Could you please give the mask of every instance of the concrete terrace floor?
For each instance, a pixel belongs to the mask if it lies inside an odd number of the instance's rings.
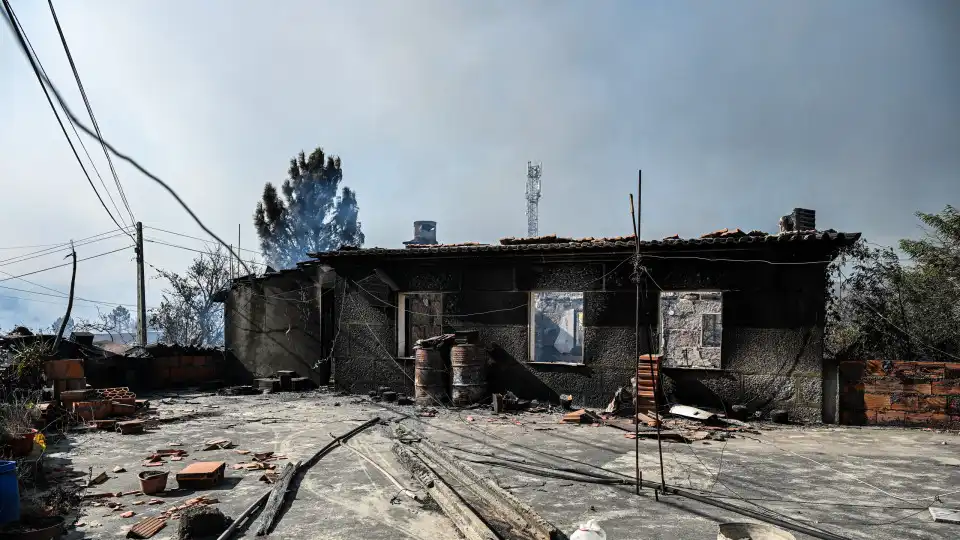
[[[522,414],[505,418],[493,416],[488,410],[442,411],[434,418],[418,418],[414,407],[383,407],[364,398],[319,392],[230,397],[188,392],[148,397],[163,417],[199,412],[211,415],[163,425],[141,436],[92,431],[73,435],[48,449],[52,461],[76,471],[106,471],[111,479],[91,492],[137,490],[142,461],[154,451],[179,441],[190,455],[161,469],[172,471],[168,489],[177,487],[172,474],[193,461],[226,461],[228,479],[215,490],[164,494],[161,506],[132,505],[151,496],[114,498],[138,515],[124,520],[117,511],[85,504],[79,526],[67,538],[122,538],[136,521],[200,494],[216,497],[224,514],[234,517],[271,487],[258,480],[263,471],[235,471],[230,465],[251,460],[231,449],[201,452],[201,442],[220,437],[232,440],[238,449],[278,452],[293,460],[306,459],[331,440],[330,434],[341,434],[376,415],[422,432],[463,459],[484,459],[475,453],[491,452],[500,457],[584,468],[585,464],[632,476],[634,468],[634,442],[614,428],[557,424],[560,414]],[[731,440],[663,444],[665,472],[668,484],[707,491],[729,503],[779,513],[851,539],[885,540],[959,538],[960,525],[934,523],[925,507],[931,504],[960,508],[960,494],[942,495],[960,489],[960,437],[955,432],[845,427],[764,427],[761,435],[737,434]],[[381,539],[455,539],[459,536],[446,516],[397,495],[398,489],[377,470],[354,453],[340,447],[329,454],[306,474],[296,499],[268,538]],[[655,498],[650,488],[637,497],[630,486],[607,486],[540,477],[496,466],[471,464],[478,472],[491,477],[569,535],[583,520],[598,518],[610,539],[715,539],[718,523],[753,520],[678,496]],[[393,425],[373,427],[352,439],[350,445],[364,452],[408,487],[419,488],[391,452]],[[644,480],[660,479],[656,440],[640,440],[640,457]],[[176,538],[176,520],[153,538]],[[111,473],[118,464],[128,472]]]

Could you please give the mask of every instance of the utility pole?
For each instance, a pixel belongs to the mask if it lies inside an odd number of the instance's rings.
[[[143,231],[141,222],[136,222],[136,244],[137,282],[137,336],[140,346],[147,346],[147,325],[145,299],[144,257],[143,238]]]

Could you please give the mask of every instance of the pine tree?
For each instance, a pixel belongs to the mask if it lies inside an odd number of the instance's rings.
[[[344,245],[360,247],[365,242],[358,216],[358,206],[355,192],[347,187],[340,187],[343,177],[340,158],[327,155],[318,147],[308,157],[302,152],[290,162],[288,177],[280,187],[280,191],[270,182],[265,185],[262,198],[257,204],[254,220],[261,247],[271,267],[277,269],[294,267],[297,262],[307,259],[307,253],[335,250]]]

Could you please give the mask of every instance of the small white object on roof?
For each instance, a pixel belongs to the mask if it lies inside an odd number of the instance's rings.
[[[702,421],[707,421],[715,418],[715,414],[692,407],[683,405],[675,405],[668,411],[673,415],[689,418]]]
[[[949,523],[956,524],[960,524],[960,510],[957,510],[939,507],[929,507],[929,511],[935,522]]]

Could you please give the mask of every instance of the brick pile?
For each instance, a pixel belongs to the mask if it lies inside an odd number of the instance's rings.
[[[840,404],[841,424],[896,425],[935,427],[960,424],[960,362],[920,362],[867,360],[869,361],[842,362],[840,366],[842,381]]]
[[[85,377],[83,360],[79,359],[64,359],[44,362],[44,367],[46,378],[52,382],[55,397],[57,397],[63,392],[68,391],[83,390],[87,388],[87,382]]]

